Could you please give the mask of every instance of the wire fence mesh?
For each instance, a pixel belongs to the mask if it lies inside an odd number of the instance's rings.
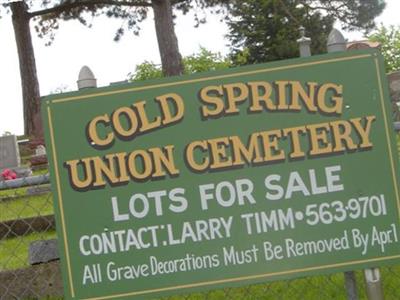
[[[32,176],[20,178],[17,186],[13,180],[0,182],[0,293],[0,299],[40,298],[46,294],[46,282],[41,282],[44,277],[40,273],[40,268],[34,268],[29,265],[29,247],[32,242],[39,240],[46,240],[56,237],[53,210],[52,197],[49,186],[49,181],[46,169],[33,172],[36,180],[32,181]],[[48,294],[50,295],[54,292],[50,290]],[[41,289],[44,294],[39,294]],[[50,281],[54,279],[50,277]]]
[[[29,250],[32,243],[39,240],[48,240],[56,238],[52,198],[47,168],[43,168],[32,173],[36,179],[32,181],[32,176],[20,178],[19,185],[12,181],[0,180],[0,299],[61,299],[63,294],[60,271],[59,262],[55,261],[34,265],[30,265],[29,255],[35,255],[34,251],[41,251],[40,248]],[[169,297],[170,300],[186,299],[190,300],[205,299],[215,300],[222,299],[281,299],[285,300],[302,299],[348,299],[345,286],[345,277],[343,273],[321,276],[317,276],[285,281],[281,281],[241,287],[216,290],[194,294]],[[400,266],[381,267],[385,299],[400,299]],[[358,295],[359,299],[366,299],[364,276],[362,271],[355,271]],[[400,135],[396,135],[399,147],[400,145]]]

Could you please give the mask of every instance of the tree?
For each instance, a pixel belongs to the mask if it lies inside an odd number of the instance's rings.
[[[299,26],[305,27],[307,34],[312,40],[311,50],[315,54],[326,52],[326,43],[327,37],[332,28],[333,24],[336,20],[341,21],[347,29],[360,29],[369,30],[374,27],[374,18],[381,13],[385,5],[382,0],[368,0],[364,1],[354,0],[329,1],[295,0],[245,0],[233,2],[228,11],[229,38],[232,44],[232,57],[236,64],[256,63],[289,58],[298,56],[298,46],[296,41],[299,37]]]
[[[43,135],[42,122],[40,112],[40,96],[39,83],[37,77],[36,65],[29,24],[31,18],[28,12],[28,8],[25,2],[12,2],[10,6],[14,31],[15,35],[19,61],[22,91],[24,119],[24,129],[25,135],[38,137]]]
[[[173,19],[174,19],[173,11],[178,10],[184,13],[191,11],[195,11],[194,25],[197,26],[201,23],[205,22],[205,18],[200,18],[197,13],[207,8],[214,7],[230,1],[224,0],[78,0],[41,0],[41,3],[47,8],[30,13],[34,17],[39,17],[37,24],[35,28],[41,37],[48,36],[50,42],[55,37],[55,32],[59,27],[59,21],[77,20],[86,26],[90,26],[89,20],[97,16],[102,15],[123,20],[122,26],[117,29],[115,40],[118,41],[127,29],[137,35],[140,33],[140,23],[147,18],[150,9],[153,10],[156,33],[162,65],[162,71],[167,76],[180,75],[183,71],[182,59],[179,51],[177,39],[174,29]],[[216,8],[214,12],[219,13],[223,10]],[[29,0],[32,4],[33,0]]]
[[[384,56],[386,69],[387,73],[400,70],[400,27],[391,26],[387,27],[381,25],[378,29],[369,36],[368,39],[374,42],[379,42],[380,44],[382,55]]]
[[[214,53],[202,47],[201,46],[199,53],[188,56],[183,58],[184,74],[189,74],[208,71],[219,70],[229,68],[231,64],[230,60],[218,53]],[[152,62],[146,61],[141,64],[137,65],[134,73],[129,75],[129,80],[134,81],[139,81],[151,79],[156,79],[161,78],[164,76],[161,68],[162,67]]]
[[[25,134],[38,137],[42,136],[42,125],[40,115],[39,87],[29,24],[32,18],[35,23],[35,29],[40,37],[47,37],[50,43],[54,37],[55,32],[59,27],[59,20],[67,21],[74,19],[78,20],[85,25],[90,25],[86,19],[101,15],[123,19],[127,28],[137,34],[140,29],[139,23],[147,18],[149,8],[153,10],[157,37],[162,64],[163,73],[167,76],[180,75],[183,71],[182,62],[174,29],[172,9],[173,5],[185,12],[189,11],[195,5],[202,8],[214,5],[217,0],[97,0],[23,0],[4,4],[0,6],[11,10],[19,58],[24,108]],[[126,28],[122,27],[117,30],[116,41],[120,38]]]

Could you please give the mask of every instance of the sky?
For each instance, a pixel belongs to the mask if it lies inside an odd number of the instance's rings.
[[[121,25],[121,21],[101,17],[94,20],[92,28],[85,27],[75,21],[71,21],[62,23],[51,46],[45,46],[45,41],[37,37],[31,23],[31,29],[41,95],[46,95],[62,90],[77,90],[76,82],[80,68],[85,65],[89,66],[97,79],[98,86],[106,86],[113,82],[121,81],[127,79],[128,73],[133,72],[136,65],[148,60],[159,64],[160,60],[152,15],[143,24],[139,37],[127,32],[120,42],[113,41],[116,30]],[[17,53],[12,25],[10,16],[4,16],[0,21],[0,136],[6,132],[18,135],[23,135],[23,119],[22,96]],[[228,41],[225,37],[228,27],[215,16],[207,14],[207,23],[195,29],[192,15],[178,15],[175,29],[181,54],[185,56],[198,52],[200,45],[212,51],[227,54],[229,50]],[[386,0],[387,6],[384,13],[375,20],[379,24],[400,26],[400,19],[398,15],[400,4],[400,0]],[[363,39],[362,34],[355,32],[347,33],[343,34],[349,41]],[[335,25],[340,30],[340,24]]]

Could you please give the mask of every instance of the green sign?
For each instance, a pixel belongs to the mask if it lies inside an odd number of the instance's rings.
[[[132,298],[140,299],[313,275],[398,263],[400,257],[399,226],[398,160],[394,139],[387,85],[380,55],[373,51],[356,51],[231,69],[222,71],[92,89],[46,97],[41,101],[45,124],[65,291],[67,298],[90,299]]]

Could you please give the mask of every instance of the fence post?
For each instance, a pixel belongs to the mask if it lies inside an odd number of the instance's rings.
[[[366,284],[367,298],[370,300],[383,300],[384,296],[381,279],[379,268],[371,268],[369,269],[365,269],[364,271],[364,275]]]
[[[356,278],[355,273],[354,271],[346,271],[348,272],[344,272],[345,284],[346,291],[347,297],[348,300],[357,300],[359,299],[358,295]]]

